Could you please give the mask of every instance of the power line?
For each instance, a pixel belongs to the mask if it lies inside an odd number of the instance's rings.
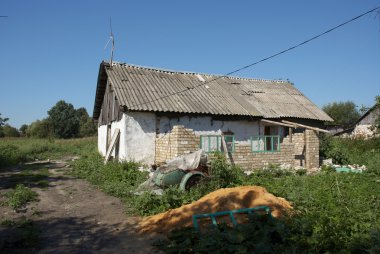
[[[187,88],[180,91],[169,94],[155,99],[138,104],[131,105],[134,106],[138,106],[157,101],[168,97],[188,91],[202,86],[217,80],[223,78],[241,71],[268,60],[283,54],[289,51],[293,50],[310,42],[335,30],[348,24],[356,20],[377,10],[380,10],[380,6],[377,7],[359,15],[349,20],[323,32],[308,39],[300,43],[272,55],[255,62],[232,71],[221,76],[216,77],[210,80],[196,86]]]

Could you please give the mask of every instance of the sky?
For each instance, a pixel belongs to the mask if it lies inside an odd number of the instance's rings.
[[[0,117],[8,117],[10,125],[17,127],[47,117],[47,111],[60,100],[72,103],[75,108],[85,107],[92,116],[99,66],[102,60],[110,60],[110,47],[104,49],[110,35],[110,16],[115,40],[114,61],[180,71],[188,71],[213,74],[224,74],[288,48],[380,5],[380,0],[238,0],[234,1],[198,0],[187,1],[169,0],[156,1],[76,0],[0,0],[0,16],[9,16],[0,20]],[[380,95],[380,12],[376,11],[303,46],[238,73],[233,76],[267,79],[278,79],[289,80],[319,107],[335,101],[352,101],[358,105],[373,106],[375,95]]]

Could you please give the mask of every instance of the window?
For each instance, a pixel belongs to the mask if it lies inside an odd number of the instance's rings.
[[[224,139],[226,143],[227,149],[227,151],[231,153],[235,151],[235,144],[234,135],[224,135]]]
[[[223,149],[221,135],[201,135],[200,140],[200,148],[204,150],[207,153],[218,151],[222,151]],[[231,153],[233,153],[235,149],[235,142],[234,135],[224,135],[224,139],[227,147],[227,151]]]
[[[280,136],[278,135],[273,135],[271,136],[259,136],[251,137],[251,146],[252,152],[273,152],[280,151]]]

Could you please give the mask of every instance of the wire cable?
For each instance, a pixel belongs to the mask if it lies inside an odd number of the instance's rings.
[[[193,87],[189,87],[185,89],[166,95],[152,100],[137,104],[131,105],[131,107],[141,106],[142,105],[160,100],[177,94],[183,93],[185,92],[210,83],[219,79],[230,76],[231,75],[241,71],[278,56],[295,49],[308,43],[320,37],[332,32],[337,29],[346,25],[356,20],[377,10],[380,10],[380,6],[379,6],[375,8],[374,8],[351,19],[321,33],[293,46],[272,55],[250,64],[237,69],[220,76],[218,76],[210,80]]]

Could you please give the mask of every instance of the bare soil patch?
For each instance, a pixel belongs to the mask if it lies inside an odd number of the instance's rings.
[[[13,228],[6,225],[0,225],[0,252],[13,253],[30,253],[31,251],[41,253],[158,253],[150,246],[155,236],[146,234],[140,235],[136,233],[138,218],[125,215],[123,205],[119,199],[107,195],[85,181],[68,175],[69,167],[66,160],[60,161],[51,161],[37,162],[12,168],[8,170],[0,172],[0,202],[5,199],[3,194],[20,182],[37,192],[39,201],[32,202],[17,211],[5,206],[0,206],[1,222],[12,221],[31,220],[38,230],[38,246],[21,246],[19,236],[15,234]],[[28,174],[24,177],[19,176],[24,172],[27,167]],[[38,186],[35,180],[43,184]],[[42,171],[46,174],[38,174]]]

